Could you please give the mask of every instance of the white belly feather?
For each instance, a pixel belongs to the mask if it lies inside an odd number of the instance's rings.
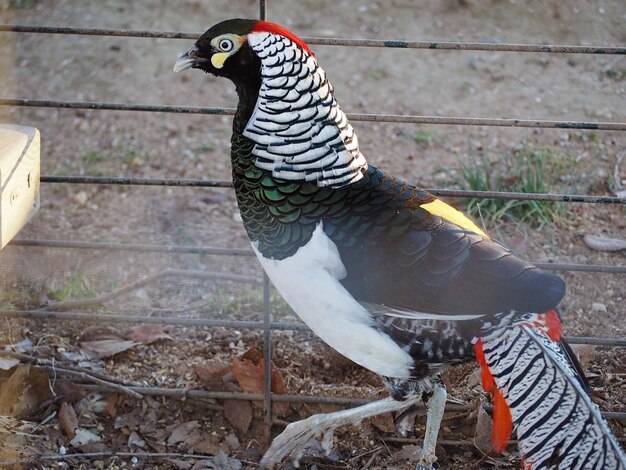
[[[373,322],[367,310],[352,297],[339,281],[347,275],[335,243],[324,233],[321,222],[316,228],[310,241],[299,249],[293,256],[282,260],[264,258],[257,248],[256,243],[252,243],[253,248],[267,274],[276,288],[287,302],[307,325],[325,342],[340,353],[362,366],[376,373],[390,377],[409,377],[413,361],[409,354],[397,345],[391,338],[372,327]]]

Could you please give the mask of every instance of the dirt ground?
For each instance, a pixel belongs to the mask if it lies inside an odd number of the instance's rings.
[[[623,56],[374,49],[312,46],[345,112],[626,122],[626,60]],[[251,257],[81,250],[9,245],[0,254],[0,310],[34,310],[55,302],[99,296],[171,267],[179,272],[105,301],[96,308],[77,307],[77,312],[138,316],[261,320],[260,268]],[[97,435],[98,441],[72,441],[64,427],[69,412],[58,398],[30,415],[46,426],[38,442],[39,451],[101,454],[37,464],[35,468],[254,468],[265,448],[262,409],[245,401],[176,398],[155,394],[142,398],[67,384],[67,373],[54,389],[78,414],[77,428]],[[451,0],[368,2],[310,0],[269,2],[269,20],[284,24],[300,36],[347,37],[589,45],[623,45],[626,41],[626,8],[623,1],[613,0]],[[173,75],[173,62],[193,41],[91,36],[0,33],[0,98],[233,107],[237,102],[232,84],[195,72]],[[42,174],[229,179],[230,118],[179,114],[0,107],[0,120],[39,127],[42,137]],[[128,325],[69,321],[2,319],[0,338],[7,350],[55,361],[53,366],[100,372],[130,385],[208,390],[245,390],[230,361],[263,344],[259,331],[180,326],[136,332]],[[626,151],[626,136],[617,132],[353,122],[367,161],[424,187],[460,187],[463,165],[485,157],[496,160],[525,148],[550,149],[558,161],[548,179],[554,192],[608,195],[626,187],[626,161],[617,164]],[[209,246],[249,249],[232,190],[91,185],[42,184],[40,210],[18,237],[40,239]],[[126,1],[0,0],[0,23],[199,32],[225,18],[258,16],[256,1]],[[555,222],[538,226],[502,221],[490,231],[528,259],[544,262],[625,265],[625,252],[592,251],[583,241],[584,234],[626,239],[626,209],[616,205],[568,204]],[[287,393],[365,398],[381,397],[380,379],[345,360],[304,331],[274,332],[274,361]],[[569,291],[562,305],[567,336],[626,337],[626,285],[623,274],[563,272]],[[440,435],[439,468],[520,468],[513,445],[503,455],[483,454],[473,439],[479,404],[485,398],[471,366],[446,374],[449,395],[473,407],[473,412],[450,412]],[[398,439],[388,418],[336,433],[334,454],[306,459],[305,468],[412,468],[411,455],[420,442],[423,419],[409,440]],[[623,349],[586,347],[580,350],[599,405],[606,411],[626,411],[626,360]],[[334,407],[291,404],[275,417],[274,435],[288,422]],[[86,353],[92,341],[106,341],[120,352],[99,358]],[[251,284],[194,276],[195,271],[236,274],[251,279]],[[110,451],[176,453],[156,459],[102,456]],[[276,321],[297,321],[277,295],[271,297]],[[610,422],[620,440],[626,438],[626,423]],[[6,370],[0,361],[0,377],[5,382],[16,365]],[[212,460],[195,460],[189,454],[214,456]],[[248,427],[240,419],[250,414]],[[124,351],[123,341],[135,343]]]

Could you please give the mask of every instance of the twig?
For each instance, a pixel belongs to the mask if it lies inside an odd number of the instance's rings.
[[[105,381],[127,386],[141,386],[142,384],[132,381],[111,377],[101,372],[88,370],[83,368],[68,365],[64,365],[63,368],[74,371],[87,373],[93,376],[101,379]],[[11,357],[36,364],[42,364],[56,367],[56,363],[47,358],[40,357],[9,351],[4,351],[0,350],[0,355]]]
[[[381,446],[371,457],[368,461],[363,467],[363,470],[367,470],[373,462],[376,457],[382,452],[383,448]]]
[[[50,303],[41,310],[62,311],[91,306],[99,305],[119,297],[156,281],[164,277],[174,276],[175,277],[189,277],[205,279],[215,279],[247,283],[261,285],[261,281],[255,278],[225,273],[196,270],[191,270],[167,268],[159,272],[151,274],[126,286],[106,294],[86,299],[61,301]]]
[[[214,403],[210,403],[203,399],[199,399],[188,397],[186,397],[184,402],[192,404],[196,406],[215,411],[223,411],[223,406]]]
[[[382,450],[383,447],[382,446],[378,446],[378,447],[366,451],[360,454],[350,458],[350,461],[353,462],[358,459],[363,457],[369,454]]]
[[[123,385],[96,377],[86,372],[73,370],[47,365],[39,365],[40,368],[47,370],[55,374],[59,373],[74,376],[90,382],[105,386],[126,394],[133,396],[135,398],[140,399],[144,398],[142,394],[130,388]]]

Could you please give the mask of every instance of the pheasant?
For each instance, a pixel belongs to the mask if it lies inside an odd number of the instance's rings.
[[[385,412],[402,411],[424,399],[427,411],[427,424],[418,469],[430,469],[436,460],[435,446],[447,395],[439,376],[444,369],[476,359],[480,365],[484,389],[493,394],[494,415],[493,447],[503,451],[514,426],[525,468],[626,468],[626,456],[587,393],[585,377],[561,336],[561,322],[557,306],[566,292],[563,280],[519,258],[487,234],[466,216],[437,198],[367,163],[353,128],[336,101],[331,85],[308,45],[284,27],[264,21],[234,18],[211,27],[173,66],[176,73],[193,67],[234,82],[239,99],[233,122],[231,145],[232,176],[243,223],[258,259],[278,291],[305,323],[325,342],[347,358],[380,375],[391,396],[353,409],[315,416],[289,425],[273,442],[260,463],[266,467],[289,457],[297,460],[314,439],[323,435],[323,448],[331,450],[334,428]]]

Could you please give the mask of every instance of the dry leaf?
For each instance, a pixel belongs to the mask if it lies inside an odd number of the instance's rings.
[[[75,412],[74,408],[64,401],[61,405],[58,416],[60,425],[65,434],[69,437],[70,440],[74,439],[78,425],[78,419]]]
[[[230,434],[226,436],[225,441],[228,445],[231,450],[236,450],[240,447],[240,443],[239,440],[236,435],[232,434]]]
[[[224,451],[219,451],[213,459],[213,464],[214,468],[222,470],[242,470],[242,463],[238,460],[229,458]],[[201,470],[195,464],[192,470]],[[206,469],[211,468],[210,466]]]
[[[119,415],[115,418],[114,424],[114,428],[117,429],[126,428],[130,430],[137,430],[142,422],[144,422],[144,413],[141,408],[134,408],[131,412]]]
[[[117,414],[117,408],[118,400],[119,396],[116,394],[111,394],[106,397],[107,407],[106,405],[106,410],[110,417],[115,418]]]
[[[574,352],[583,369],[583,370],[587,370],[590,363],[595,360],[596,354],[596,346],[592,345],[580,344],[569,345]]]
[[[467,385],[470,389],[475,387],[482,383],[482,374],[480,368],[477,368],[468,376],[467,381]]]
[[[99,443],[102,438],[88,430],[79,427],[76,431],[75,437],[70,441],[70,445],[75,447],[79,446],[83,446],[90,443]]]
[[[254,348],[251,348],[242,355],[243,358],[251,361],[256,364],[258,364],[262,361],[263,357],[263,353],[257,348],[252,347]]]
[[[615,251],[626,250],[626,240],[598,236],[587,234],[583,238],[586,245],[590,248],[594,250],[601,251]]]
[[[173,465],[178,470],[189,470],[192,468],[193,464],[189,461],[181,459],[167,459],[167,461]]]
[[[191,450],[195,453],[199,453],[209,455],[215,455],[221,450],[224,445],[220,443],[219,437],[214,435],[209,435],[208,437],[204,438],[195,444],[194,445]]]
[[[15,417],[17,418],[30,416],[34,414],[42,403],[52,397],[52,392],[47,374],[41,369],[32,367],[28,364],[20,364],[6,381],[0,385],[0,415]]]
[[[253,412],[252,407],[249,401],[241,400],[224,400],[223,407],[224,405],[224,416],[234,427],[244,433],[248,430],[253,417]]]
[[[239,384],[244,391],[250,393],[263,393],[263,375],[264,365],[262,353],[257,348],[252,348],[240,358],[236,357],[232,358],[232,366],[233,372]],[[282,375],[273,362],[271,363],[272,385],[271,389],[273,393],[280,394],[287,394],[287,389],[286,384]],[[284,416],[289,410],[289,403],[283,402],[277,402],[273,404],[273,412],[278,416]]]
[[[3,370],[7,370],[7,371],[19,364],[20,362],[18,359],[7,357],[8,358],[0,357],[0,369]]]
[[[262,370],[260,366],[255,364],[251,361],[246,359],[241,359],[237,357],[233,357],[231,361],[233,373],[239,385],[245,392],[252,393],[262,393],[263,389],[263,383]]]
[[[137,342],[149,344],[158,340],[162,339],[173,340],[171,336],[164,331],[164,326],[157,324],[142,324],[130,328],[132,333],[131,334],[131,339]]]
[[[81,400],[85,396],[85,392],[83,388],[68,380],[62,380],[57,379],[54,383],[53,389],[55,394],[58,401],[66,402],[70,404],[74,404]]]
[[[403,446],[401,450],[393,454],[392,458],[394,462],[411,463],[416,463],[420,460],[421,456],[422,449],[417,445],[410,444]]]
[[[250,393],[264,393],[264,364],[262,352],[256,348],[251,348],[239,358],[232,358],[232,365],[233,373],[238,383],[243,390]],[[287,389],[286,384],[282,375],[273,362],[271,362],[271,392],[278,394],[287,394]],[[281,416],[285,415],[289,411],[290,403],[282,402],[274,402],[272,406],[274,415]],[[258,402],[254,402],[256,407]]]
[[[83,351],[94,357],[100,358],[100,359],[109,357],[127,350],[139,344],[131,340],[109,339],[103,339],[105,340],[100,340],[81,342],[81,347]]]
[[[43,439],[41,435],[43,428],[42,426],[32,423],[5,416],[0,416],[0,457],[3,460],[14,460],[28,459],[34,455],[38,451],[35,446]]]
[[[93,326],[85,329],[81,334],[79,338],[79,342],[86,342],[102,340],[109,339],[119,339],[121,340],[128,339],[120,330],[114,327],[110,326]]]
[[[22,340],[17,343],[15,343],[4,346],[4,351],[11,351],[19,353],[27,353],[33,350],[33,341],[27,338]]]
[[[136,432],[134,430],[130,435],[128,439],[128,446],[131,450],[136,450],[136,448],[141,448],[141,449],[145,448],[146,444],[145,440]]]
[[[480,451],[486,454],[490,453],[493,449],[492,444],[493,420],[481,405],[478,409],[477,421],[474,436],[474,444]]]
[[[195,420],[184,423],[175,425],[171,427],[171,433],[167,440],[167,445],[170,446],[178,444],[187,449],[189,449],[201,439],[199,431],[199,421]]]
[[[225,361],[219,360],[210,360],[203,364],[192,364],[193,369],[203,386],[207,387],[222,386],[222,377],[230,371],[231,367],[232,366]]]
[[[393,417],[390,413],[386,413],[378,415],[371,418],[370,421],[371,424],[378,429],[386,433],[393,433],[395,430],[395,425]]]

